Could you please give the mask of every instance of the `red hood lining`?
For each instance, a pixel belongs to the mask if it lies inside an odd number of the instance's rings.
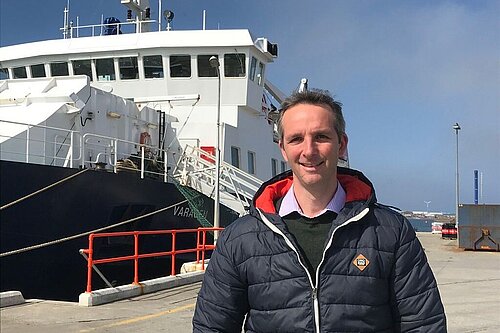
[[[280,198],[284,197],[287,192],[290,188],[293,182],[293,175],[267,186],[259,196],[255,200],[255,206],[267,213],[276,213],[276,209],[274,203]],[[358,177],[350,175],[338,175],[337,177],[340,183],[346,192],[346,202],[362,200],[367,200],[370,196],[372,192],[371,186],[360,180]]]

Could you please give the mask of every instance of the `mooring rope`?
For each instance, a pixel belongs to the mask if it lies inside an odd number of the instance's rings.
[[[188,199],[186,199],[177,203],[137,217],[133,218],[111,225],[71,236],[56,240],[51,241],[44,243],[23,248],[16,250],[5,252],[0,254],[0,258],[11,255],[29,251],[53,245],[81,237],[89,235],[93,233],[101,232],[115,227],[130,223],[135,221],[167,210],[184,203],[188,202]]]
[[[84,169],[74,174],[54,183],[25,196],[20,198],[0,207],[0,211],[14,205],[27,199],[40,193],[60,184],[73,178],[89,170],[90,169]]]

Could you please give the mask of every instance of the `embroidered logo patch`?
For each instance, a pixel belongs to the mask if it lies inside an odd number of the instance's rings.
[[[362,271],[368,266],[370,262],[366,257],[361,254],[360,254],[352,261],[353,265],[357,267],[360,271]]]

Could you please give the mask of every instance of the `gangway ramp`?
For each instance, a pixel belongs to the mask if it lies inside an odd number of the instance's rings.
[[[215,157],[211,154],[199,148],[188,145],[186,145],[173,173],[174,178],[182,185],[190,187],[204,194],[209,197],[213,198],[215,193],[215,187],[216,169],[214,161]],[[261,185],[263,181],[256,177],[226,162],[221,161],[220,172],[220,202],[227,207],[239,213],[240,216],[246,214],[254,195]]]

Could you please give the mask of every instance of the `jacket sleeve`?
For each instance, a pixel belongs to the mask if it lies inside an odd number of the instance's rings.
[[[391,284],[393,314],[395,326],[395,332],[428,332],[443,333],[447,332],[445,315],[436,281],[427,260],[425,253],[408,220],[404,217],[400,237],[399,246],[396,250],[395,266],[392,273]]]
[[[216,249],[212,255],[206,270],[201,288],[198,296],[193,321],[193,332],[241,332],[243,321],[248,309],[247,287],[246,283],[242,282],[233,259],[234,252],[230,250],[230,242],[228,242],[228,229],[225,229],[218,240]]]

